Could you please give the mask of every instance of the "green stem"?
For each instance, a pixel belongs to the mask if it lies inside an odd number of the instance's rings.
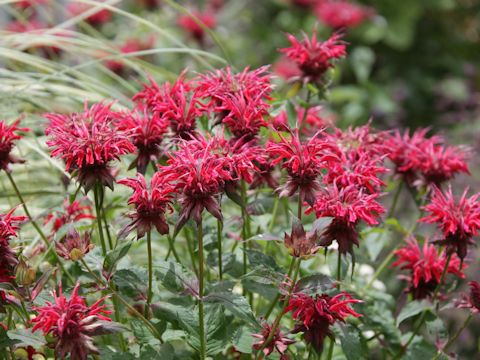
[[[455,335],[451,337],[442,349],[438,351],[434,358],[431,360],[436,360],[440,357],[442,353],[446,353],[446,352],[451,345],[455,342],[460,335],[465,329],[469,324],[473,317],[471,312],[468,317],[466,319],[463,324],[455,334]]]
[[[333,356],[333,353],[335,342],[334,338],[330,338],[330,343],[328,352],[327,356],[327,360],[331,360]]]
[[[222,232],[223,226],[222,221],[221,221],[217,219],[217,235],[218,255],[218,262],[219,276],[220,280],[223,280],[223,273],[222,254]]]
[[[101,245],[102,250],[102,254],[105,258],[107,252],[106,245],[103,232],[102,223],[102,215],[100,199],[99,189],[102,185],[97,183],[94,187],[94,197],[96,213],[97,226]]]
[[[46,236],[33,218],[20,191],[19,190],[12,176],[9,172],[5,172],[21,204],[24,211],[30,222],[37,232],[47,248],[49,252],[53,255],[55,259],[62,271],[67,277],[73,285],[75,281],[68,271],[65,268],[59,256],[53,248],[50,242]]]
[[[153,265],[152,256],[151,235],[151,231],[147,231],[147,242],[148,264],[148,286],[147,299],[144,311],[144,315],[147,319],[149,313],[151,301],[152,301],[153,289],[152,290],[153,282]]]
[[[365,290],[367,290],[372,286],[375,281],[385,269],[393,258],[395,254],[394,253],[397,248],[396,247],[392,249],[388,255],[381,264],[374,274],[371,279],[367,284],[365,288]]]
[[[269,320],[268,319],[277,303],[280,298],[280,294],[278,294],[272,302],[264,317],[265,320]],[[295,262],[291,260],[290,264],[287,277],[290,278],[294,267]]]
[[[169,249],[167,254],[165,258],[166,261],[172,253],[176,261],[177,262],[181,264],[181,262],[178,254],[175,248],[174,243],[176,236],[172,238],[169,234],[167,234],[167,238],[169,243]]]
[[[341,255],[340,251],[338,251],[337,264],[337,272],[336,277],[338,290],[340,290],[341,277],[342,273],[341,259]]]
[[[192,240],[190,236],[190,232],[188,230],[186,226],[184,229],[185,238],[187,243],[187,245],[188,251],[190,255],[192,266],[192,267],[194,271],[198,278],[198,272],[195,261],[194,248],[193,243],[192,245]]]
[[[203,240],[203,234],[202,221],[200,220],[197,224],[198,249],[199,263],[199,297],[198,301],[199,317],[199,326],[200,348],[200,360],[204,360],[206,357],[206,344],[204,322],[204,308],[203,304],[204,286],[204,263]]]
[[[272,217],[268,228],[268,232],[271,233],[273,230],[278,212],[279,205],[280,201],[280,197],[276,197],[274,201],[274,203],[272,213]]]

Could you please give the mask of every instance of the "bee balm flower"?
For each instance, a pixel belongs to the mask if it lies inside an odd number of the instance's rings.
[[[18,127],[20,120],[16,120],[13,124],[7,125],[5,121],[0,121],[0,169],[10,172],[10,164],[19,163],[23,163],[24,161],[11,154],[13,148],[15,144],[15,141],[21,139],[21,136],[17,132],[21,131],[25,132],[30,130],[27,128],[22,128]]]

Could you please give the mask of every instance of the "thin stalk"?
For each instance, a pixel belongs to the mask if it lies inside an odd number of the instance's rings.
[[[62,271],[67,277],[73,285],[75,281],[68,271],[65,268],[59,256],[53,248],[50,242],[46,236],[33,218],[20,191],[19,190],[12,176],[9,172],[5,172],[21,204],[24,211],[30,222],[35,229],[46,246],[48,250],[55,258],[55,259]]]
[[[365,290],[367,290],[372,286],[375,281],[385,269],[393,258],[395,254],[394,253],[396,249],[396,247],[392,249],[388,255],[381,264],[374,274],[371,279],[367,284],[365,288]]]
[[[200,348],[200,360],[204,360],[206,357],[206,344],[204,322],[204,308],[203,304],[204,284],[204,263],[203,240],[203,232],[202,223],[201,218],[197,225],[198,252],[199,260],[199,297],[198,301],[199,317],[199,326]]]
[[[277,303],[280,298],[280,294],[278,294],[272,302],[269,308],[264,316],[264,319],[267,321]],[[289,268],[287,277],[290,278],[294,267],[295,262],[293,261],[291,261]]]
[[[248,269],[247,264],[247,253],[248,245],[247,240],[250,235],[250,229],[249,218],[247,210],[246,184],[244,180],[241,181],[241,186],[242,210],[241,208],[242,216],[242,235],[243,245],[242,243],[243,249],[243,275],[247,274]],[[246,296],[248,292],[245,287],[243,290],[243,295]]]
[[[273,226],[274,227],[278,212],[279,205],[280,201],[280,198],[279,197],[275,197],[272,213],[272,217],[270,222],[269,224],[268,231],[270,234],[273,230]]]
[[[222,221],[221,221],[217,219],[217,237],[218,257],[218,262],[219,276],[220,280],[223,280],[223,273],[222,254],[222,232],[223,226]]]
[[[329,349],[327,355],[327,360],[331,360],[333,356],[333,353],[335,342],[334,338],[330,338],[330,342]]]
[[[342,252],[338,251],[337,264],[337,271],[336,278],[337,282],[338,290],[340,290],[341,277],[342,273],[341,259],[341,253]]]
[[[113,249],[113,244],[108,225],[108,223],[106,218],[106,214],[104,206],[105,190],[105,188],[99,183],[97,183],[98,187],[99,207],[103,221],[105,229],[105,234],[106,232],[109,247],[109,251]]]
[[[465,329],[469,324],[473,317],[471,312],[468,317],[466,319],[463,324],[455,334],[448,341],[442,349],[438,351],[434,358],[431,360],[436,360],[440,357],[442,353],[446,353],[446,352],[451,345],[455,342],[460,335]]]
[[[176,261],[176,262],[181,263],[179,256],[175,248],[174,243],[175,237],[172,238],[168,233],[167,236],[167,237],[169,245],[169,249],[165,258],[167,261],[171,253],[174,257]]]
[[[100,200],[99,188],[102,185],[98,184],[97,183],[94,187],[94,198],[96,213],[97,226],[101,245],[102,250],[102,254],[105,258],[107,252],[106,245],[103,232],[102,225],[102,214]]]
[[[149,311],[153,293],[153,288],[152,290],[153,282],[153,265],[152,256],[151,235],[151,231],[147,231],[147,243],[148,265],[148,286],[147,299],[144,311],[144,315],[147,319],[148,317]]]
[[[190,255],[192,266],[192,267],[194,271],[198,278],[198,272],[195,261],[194,248],[191,237],[190,238],[190,233],[186,227],[185,226],[184,231],[185,237],[187,244],[188,251]]]

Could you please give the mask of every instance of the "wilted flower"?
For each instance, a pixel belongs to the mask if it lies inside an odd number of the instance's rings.
[[[105,298],[102,298],[89,307],[83,298],[78,295],[80,285],[78,282],[73,290],[69,300],[64,296],[60,285],[58,297],[55,290],[53,291],[54,303],[46,302],[45,306],[33,308],[40,314],[30,321],[35,324],[32,330],[34,332],[41,329],[44,335],[50,334],[55,340],[55,349],[56,355],[63,360],[69,353],[72,360],[86,360],[89,354],[98,354],[98,350],[93,343],[93,337],[111,332],[111,328],[106,326],[106,323],[112,321],[106,316],[112,312],[107,310],[102,303]]]
[[[7,125],[5,121],[0,121],[0,169],[10,172],[10,164],[19,163],[23,163],[24,161],[15,156],[11,153],[16,141],[22,138],[17,132],[24,132],[30,130],[27,128],[19,128],[18,126],[21,120],[16,120],[13,124]]]
[[[335,183],[322,190],[318,193],[313,208],[317,218],[326,217],[333,217],[332,221],[324,231],[320,245],[325,247],[330,246],[335,239],[339,246],[339,252],[343,254],[348,253],[353,253],[353,245],[359,246],[357,225],[362,220],[369,225],[374,225],[378,224],[378,218],[385,210],[376,200],[380,195],[377,193],[369,194],[352,185],[340,188]]]
[[[305,82],[315,82],[319,81],[328,69],[334,66],[334,61],[346,56],[346,45],[341,40],[341,34],[333,34],[328,40],[322,42],[317,39],[316,29],[314,27],[312,38],[309,38],[307,34],[303,33],[303,39],[299,40],[290,34],[286,34],[291,43],[291,47],[280,49],[280,52],[284,53],[287,57],[295,62],[302,72],[301,79]]]
[[[181,15],[177,20],[177,24],[185,31],[194,39],[203,46],[206,32],[205,29],[214,29],[216,26],[216,19],[214,14],[212,10],[208,9],[204,12],[196,11],[192,11],[192,15]]]
[[[263,346],[263,353],[265,357],[266,357],[273,353],[275,350],[281,355],[285,354],[289,345],[290,345],[296,342],[290,339],[282,334],[279,327],[276,328],[274,335],[268,344],[265,344],[270,335],[272,331],[272,326],[265,322],[262,326],[261,332],[257,334],[251,334],[257,341],[252,346],[254,350],[259,351]]]
[[[315,198],[315,193],[319,190],[320,186],[318,178],[321,173],[322,169],[327,168],[330,163],[337,160],[337,148],[331,143],[326,141],[321,138],[322,132],[318,132],[307,141],[301,142],[298,129],[290,132],[290,137],[286,138],[278,132],[279,142],[268,141],[267,146],[267,151],[273,159],[272,164],[275,165],[282,162],[282,167],[286,169],[288,174],[288,179],[286,183],[279,188],[280,196],[293,196],[297,190],[299,190],[301,198],[309,204],[313,205]]]
[[[315,8],[315,12],[318,18],[321,22],[334,29],[352,28],[361,24],[366,20],[371,17],[373,13],[372,9],[355,4],[345,0],[326,0],[324,1],[320,1]]]
[[[134,189],[133,195],[129,198],[128,203],[135,205],[135,210],[128,215],[133,221],[122,230],[122,234],[127,234],[136,229],[138,238],[142,237],[154,227],[155,227],[160,234],[168,234],[168,225],[165,218],[165,213],[170,206],[173,195],[173,186],[167,183],[164,176],[157,171],[153,176],[150,182],[150,186],[148,186],[143,175],[139,173],[136,178],[122,179],[117,182]]]
[[[460,308],[469,308],[472,313],[480,313],[480,284],[476,281],[470,281],[469,283],[470,291],[469,295],[463,294],[461,299],[456,305]]]
[[[407,239],[407,245],[399,249],[394,252],[398,260],[391,265],[396,266],[403,270],[409,270],[411,274],[403,277],[409,284],[407,291],[411,293],[415,299],[422,299],[431,295],[440,283],[443,271],[447,263],[447,257],[444,250],[439,255],[434,246],[425,241],[422,249],[415,238],[413,237]],[[460,259],[454,254],[448,264],[447,272],[464,279],[464,274],[462,271],[465,266],[461,266]]]
[[[296,257],[307,258],[315,254],[320,248],[318,243],[319,239],[319,234],[314,230],[310,232],[306,232],[301,222],[297,217],[293,216],[292,219],[292,228],[291,235],[285,234],[285,245],[292,256]]]
[[[318,295],[311,297],[302,293],[297,293],[292,296],[287,307],[285,308],[285,312],[292,312],[292,318],[298,322],[292,332],[295,333],[302,332],[307,343],[312,345],[315,350],[320,353],[323,348],[324,341],[326,337],[334,337],[331,328],[337,321],[344,322],[348,316],[358,317],[362,316],[355,312],[349,305],[362,301],[355,299],[347,292],[342,292],[332,297],[326,294]]]
[[[63,209],[55,211],[48,215],[46,219],[45,224],[52,222],[52,234],[57,233],[64,225],[72,223],[76,223],[84,219],[96,219],[92,212],[91,206],[87,204],[82,205],[82,201],[76,200],[70,203],[69,199],[65,199],[63,203]],[[83,200],[87,201],[87,197]]]
[[[55,244],[57,254],[64,258],[68,260],[76,261],[80,259],[91,250],[95,246],[90,242],[91,236],[89,233],[85,232],[82,237],[74,228],[70,228],[67,232],[67,234]]]
[[[84,3],[72,2],[67,5],[67,9],[71,16],[80,16],[87,12],[91,14],[84,18],[84,21],[88,22],[91,26],[99,26],[111,20],[112,14],[110,10],[100,7],[102,6],[97,7],[94,5]]]
[[[130,168],[136,167],[139,173],[145,174],[147,167],[149,163],[157,160],[160,155],[161,150],[160,145],[168,129],[169,122],[164,118],[157,115],[150,115],[146,109],[135,109],[134,111],[125,113],[121,115],[117,125],[120,130],[126,132],[137,149],[137,156]]]
[[[423,207],[423,209],[430,214],[418,221],[428,223],[436,223],[443,233],[443,239],[436,242],[446,246],[447,254],[456,253],[460,259],[464,259],[467,253],[468,246],[474,244],[473,237],[477,235],[480,228],[480,202],[478,201],[479,193],[467,198],[467,193],[468,189],[466,189],[460,199],[456,201],[450,186],[448,191],[443,192],[438,188],[434,186],[430,204]]]
[[[56,114],[46,114],[45,116],[50,122],[45,132],[50,138],[46,144],[53,149],[51,155],[64,160],[66,164],[66,170],[73,172],[78,176],[78,180],[87,192],[97,183],[113,188],[114,179],[109,163],[124,154],[133,152],[135,148],[130,142],[126,134],[118,130],[114,125],[117,115],[111,111],[111,104],[93,104],[89,109],[86,103],[83,113],[74,113],[70,115]]]

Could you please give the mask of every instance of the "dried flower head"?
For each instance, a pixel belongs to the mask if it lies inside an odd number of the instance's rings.
[[[303,226],[301,222],[297,217],[293,216],[292,219],[292,228],[291,235],[285,234],[285,245],[292,256],[296,257],[307,258],[317,253],[320,248],[319,243],[319,234],[315,230],[308,232],[305,231]]]
[[[289,345],[290,345],[296,342],[290,339],[282,334],[279,327],[276,328],[275,333],[269,343],[265,344],[270,335],[272,331],[272,326],[265,322],[262,326],[261,332],[257,334],[251,334],[257,341],[252,346],[254,350],[258,351],[263,348],[263,353],[266,358],[276,350],[281,356],[285,354]]]
[[[83,298],[78,295],[80,284],[76,283],[69,300],[64,295],[60,284],[58,297],[56,291],[53,291],[54,303],[46,302],[45,306],[33,308],[39,314],[31,321],[34,323],[33,332],[41,329],[44,335],[50,334],[55,340],[55,349],[56,355],[63,360],[68,354],[72,360],[86,360],[90,354],[98,354],[98,350],[93,343],[93,337],[111,332],[110,327],[107,327],[107,323],[111,321],[106,315],[110,315],[111,311],[106,310],[102,303],[105,298],[102,298],[89,307]]]
[[[302,332],[307,343],[312,345],[315,350],[320,353],[323,348],[324,341],[326,337],[334,337],[330,327],[337,322],[345,322],[345,319],[349,316],[357,317],[361,316],[352,309],[350,304],[358,303],[362,301],[353,298],[348,292],[342,292],[332,297],[326,294],[318,295],[311,297],[302,293],[297,293],[292,296],[287,307],[285,308],[285,312],[292,312],[292,318],[297,321],[296,325],[292,332],[297,333]]]
[[[317,39],[316,29],[314,27],[311,39],[307,34],[303,33],[303,39],[299,40],[290,34],[286,35],[291,44],[291,47],[279,49],[283,53],[289,58],[294,61],[302,72],[301,79],[304,82],[316,82],[320,81],[326,71],[334,66],[334,61],[346,56],[346,45],[341,40],[341,35],[337,33],[333,35],[323,43]]]
[[[113,188],[114,178],[109,165],[111,161],[118,159],[121,155],[133,152],[135,148],[130,142],[126,134],[118,130],[115,126],[115,122],[118,115],[111,110],[112,104],[94,104],[89,108],[85,102],[84,112],[67,115],[50,113],[44,116],[50,121],[45,133],[51,138],[46,143],[52,150],[51,156],[65,160],[66,170],[73,172],[78,176],[78,180],[87,192],[97,183]]]
[[[30,130],[27,128],[22,128],[18,127],[20,120],[16,120],[13,124],[7,125],[5,121],[0,121],[0,169],[10,172],[10,164],[19,163],[23,163],[25,160],[20,159],[11,153],[16,141],[22,138],[17,132],[25,132]]]
[[[428,223],[436,223],[443,233],[443,239],[436,242],[446,246],[447,255],[455,252],[462,261],[467,254],[468,246],[474,244],[473,237],[477,235],[480,228],[480,203],[478,200],[479,194],[472,195],[471,197],[467,197],[468,188],[466,189],[461,197],[457,202],[452,192],[451,187],[445,192],[434,186],[430,204],[422,208],[429,214],[418,221]]]
[[[132,220],[122,231],[122,235],[127,234],[136,229],[138,239],[141,238],[154,227],[155,227],[160,234],[167,234],[169,230],[165,217],[165,213],[170,207],[173,195],[174,187],[165,181],[166,178],[160,173],[156,171],[148,186],[143,174],[137,174],[137,178],[132,178],[120,180],[117,182],[133,189],[133,195],[129,198],[128,203],[135,206],[135,210],[128,215]]]
[[[398,267],[403,270],[409,270],[410,274],[406,276],[402,277],[408,284],[407,291],[411,293],[415,299],[422,299],[431,295],[440,283],[443,271],[447,262],[447,257],[444,250],[439,255],[434,246],[425,241],[422,249],[414,237],[410,237],[407,241],[407,245],[399,249],[394,252],[398,259],[391,265]],[[465,274],[461,271],[466,267],[461,264],[460,259],[454,254],[448,264],[447,273],[453,274],[463,279]]]
[[[94,246],[91,242],[91,235],[86,232],[81,236],[74,228],[70,228],[67,232],[67,234],[55,244],[57,254],[67,260],[77,261],[83,258]]]

